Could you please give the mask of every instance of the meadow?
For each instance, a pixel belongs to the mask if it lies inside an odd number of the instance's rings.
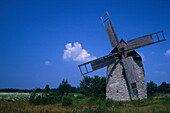
[[[141,100],[119,102],[107,100],[95,100],[95,99],[91,97],[87,97],[80,94],[75,94],[72,98],[72,104],[71,106],[63,107],[61,103],[59,103],[52,105],[30,105],[28,100],[30,95],[30,93],[0,93],[0,112],[3,113],[66,113],[64,112],[71,113],[126,113],[166,113],[170,112],[170,96],[166,95],[167,96],[159,96],[147,99]]]

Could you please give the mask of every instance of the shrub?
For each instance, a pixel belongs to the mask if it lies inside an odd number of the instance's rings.
[[[63,96],[59,95],[57,96],[56,97],[56,103],[61,102],[62,101],[62,97]]]
[[[71,97],[67,96],[63,96],[62,99],[62,106],[68,106],[72,104],[72,100]]]
[[[68,96],[68,93],[66,92],[62,95],[67,96]]]
[[[101,93],[103,94],[92,94],[91,100],[93,101],[98,100],[104,100],[105,98],[105,94]]]
[[[47,100],[47,104],[49,104],[54,105],[56,102],[56,97],[54,96],[49,96]]]
[[[112,104],[113,102],[113,101],[109,99],[105,99],[104,103],[105,102],[106,107],[110,107],[114,105]]]
[[[152,81],[151,81],[147,83],[147,96],[150,97],[155,96],[157,92],[157,84]]]
[[[35,95],[31,95],[29,99],[29,103],[32,104],[34,104]]]
[[[73,97],[74,97],[74,94],[68,94],[68,96]]]
[[[41,96],[39,95],[35,98],[34,103],[35,105],[39,105],[41,102]]]
[[[36,95],[36,90],[33,90],[29,99],[29,103],[32,104],[34,104],[34,102]]]
[[[41,102],[43,105],[47,104],[47,97],[43,92],[42,94],[42,98]]]
[[[79,101],[85,98],[85,96],[83,95],[79,95],[76,97],[75,98]]]

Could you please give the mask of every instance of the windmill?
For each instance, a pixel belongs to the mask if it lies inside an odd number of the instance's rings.
[[[144,70],[141,57],[134,49],[137,49],[146,46],[164,41],[166,41],[163,31],[156,32],[151,34],[130,40],[126,42],[123,39],[119,42],[118,38],[114,29],[108,13],[107,11],[106,13],[101,19],[106,31],[112,47],[114,47],[112,51],[107,55],[103,57],[87,62],[78,66],[82,75],[89,73],[104,67],[107,66],[106,87],[106,98],[108,98],[112,100],[119,100],[117,101],[124,100],[131,100],[142,99],[147,98],[147,94],[145,80]]]

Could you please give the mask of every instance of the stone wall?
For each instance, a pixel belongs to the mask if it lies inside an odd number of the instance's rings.
[[[142,99],[147,98],[147,95],[145,81],[144,71],[142,61],[140,58],[136,59],[134,58],[135,69],[136,68],[138,74],[137,76],[136,85],[138,92],[138,97],[134,97],[131,95],[130,97],[130,93],[129,91],[127,82],[124,71],[122,63],[122,60],[118,60],[112,64],[107,67],[106,85],[106,98],[108,98],[112,100],[121,101],[129,100]]]
[[[106,85],[106,98],[108,98],[112,100],[116,100],[118,101],[122,100],[120,101],[130,100],[129,95],[128,89],[127,87],[126,80],[124,78],[123,71],[122,62],[123,61],[119,60],[118,61],[108,66],[107,70]]]

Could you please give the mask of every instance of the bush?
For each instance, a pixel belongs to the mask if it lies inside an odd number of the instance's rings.
[[[42,98],[41,102],[43,105],[47,104],[47,97],[43,92],[42,94]]]
[[[31,95],[29,99],[29,103],[32,104],[34,104],[35,95]]]
[[[66,92],[62,95],[64,96],[68,96],[68,93]]]
[[[36,95],[36,90],[33,90],[29,99],[29,103],[32,104],[34,104],[34,102]]]
[[[41,96],[39,95],[35,98],[34,103],[36,105],[40,105],[41,101]]]
[[[56,97],[56,103],[61,102],[62,101],[62,97],[63,96],[59,95],[57,96]]]
[[[71,97],[67,96],[63,96],[62,99],[62,106],[68,106],[72,104],[72,100]]]
[[[56,102],[56,97],[54,96],[49,96],[47,100],[47,104],[49,104],[54,105]]]
[[[106,106],[106,107],[110,107],[113,106],[113,101],[109,99],[105,99],[105,102],[104,102]]]
[[[92,94],[91,100],[93,101],[100,100],[104,100],[106,98],[105,95],[106,94],[101,93],[103,94]]]
[[[152,81],[151,81],[147,83],[147,95],[148,97],[152,97],[156,95],[157,91],[157,84]]]
[[[68,94],[68,96],[73,97],[74,97],[74,94]]]
[[[79,101],[85,98],[85,96],[84,95],[80,95],[80,94],[76,97],[75,98]]]

